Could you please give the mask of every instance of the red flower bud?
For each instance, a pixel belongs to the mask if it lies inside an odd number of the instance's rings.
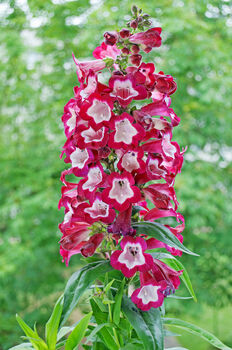
[[[135,54],[136,54],[140,52],[140,49],[138,45],[134,44],[133,46],[132,44],[131,51]]]
[[[130,30],[126,28],[123,28],[119,33],[122,39],[123,38],[124,39],[129,37],[130,33]]]
[[[142,59],[142,55],[138,54],[134,54],[130,56],[130,61],[132,65],[139,66]]]
[[[128,48],[124,47],[121,51],[124,55],[129,55],[130,52]]]
[[[137,21],[135,20],[131,21],[130,24],[131,28],[136,29],[137,29],[138,25]]]
[[[147,53],[151,52],[152,51],[152,47],[148,46],[145,48],[144,47],[144,52]]]
[[[104,33],[105,43],[107,45],[114,46],[112,45],[116,44],[118,37],[118,33],[115,31],[111,31],[113,32],[106,32]]]
[[[123,71],[117,70],[115,70],[115,72],[114,70],[112,74],[115,75],[119,76],[123,76],[125,75],[121,72]]]

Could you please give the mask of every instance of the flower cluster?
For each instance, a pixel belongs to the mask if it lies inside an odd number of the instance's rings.
[[[174,188],[175,177],[181,170],[184,155],[177,142],[172,140],[173,128],[179,124],[180,120],[171,107],[171,95],[175,92],[177,87],[173,77],[162,72],[155,72],[155,64],[142,62],[142,55],[161,45],[161,28],[152,28],[145,30],[151,23],[147,15],[134,8],[132,20],[128,23],[128,27],[116,32],[105,32],[103,43],[93,51],[94,60],[82,62],[73,57],[76,65],[79,86],[74,87],[74,98],[70,99],[64,108],[62,119],[67,140],[64,145],[62,154],[69,165],[69,169],[63,171],[61,177],[63,184],[59,207],[65,207],[64,221],[59,225],[62,235],[60,242],[60,252],[67,266],[72,255],[80,253],[86,257],[92,256],[97,250],[110,260],[112,267],[120,271],[129,279],[139,272],[140,288],[134,290],[131,299],[142,311],[161,306],[165,297],[176,290],[180,283],[179,277],[182,271],[175,271],[159,260],[153,258],[149,250],[157,248],[164,248],[174,255],[181,255],[180,251],[144,234],[139,236],[133,226],[133,222],[144,221],[150,222],[165,217],[174,217],[178,223],[176,227],[165,226],[182,242],[183,238],[181,234],[184,229],[184,218],[178,211],[178,204]],[[99,82],[103,70],[110,75],[107,83]],[[137,102],[150,99],[148,105]],[[77,179],[71,182],[70,177]]]

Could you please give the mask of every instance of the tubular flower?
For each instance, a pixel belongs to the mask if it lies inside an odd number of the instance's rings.
[[[64,207],[64,220],[59,226],[62,236],[60,240],[60,253],[67,266],[72,255],[81,254],[86,258],[98,253],[110,260],[111,266],[129,279],[138,273],[140,278],[140,287],[133,292],[131,298],[138,308],[145,311],[153,307],[160,307],[167,295],[174,292],[179,287],[181,271],[175,271],[158,259],[153,259],[151,249],[161,248],[176,256],[181,256],[182,251],[177,248],[183,243],[184,217],[177,211],[179,206],[174,188],[176,175],[181,172],[184,152],[173,138],[173,129],[180,123],[180,119],[171,107],[171,95],[178,89],[174,78],[161,72],[155,72],[155,65],[151,62],[142,62],[141,49],[146,53],[161,45],[161,28],[152,28],[142,31],[143,26],[137,17],[132,20],[128,28],[124,28],[120,31],[105,32],[103,41],[93,52],[94,60],[82,62],[73,56],[77,71],[78,85],[74,87],[74,95],[65,106],[62,118],[66,140],[61,153],[68,168],[61,173],[62,188],[59,208]],[[147,230],[141,228],[161,218],[177,221],[177,226],[163,225],[163,229],[169,233],[179,245],[166,244]],[[102,83],[97,77],[107,68],[110,77]],[[136,225],[141,221],[140,230]]]
[[[121,270],[123,274],[127,277],[131,277],[138,271],[144,271],[148,270],[152,265],[152,256],[143,252],[147,249],[146,241],[140,237],[133,238],[128,236],[122,239],[120,244],[122,251],[117,250],[112,253],[110,261],[113,267],[118,270]]]

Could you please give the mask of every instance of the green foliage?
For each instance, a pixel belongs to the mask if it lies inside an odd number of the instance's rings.
[[[34,319],[38,319],[38,327],[46,322],[52,303],[63,286],[63,282],[73,270],[71,266],[79,264],[78,257],[73,257],[68,271],[61,263],[58,246],[59,235],[57,225],[61,220],[63,213],[57,211],[60,189],[59,177],[64,165],[59,159],[60,150],[65,140],[60,119],[64,104],[73,96],[72,87],[77,84],[74,65],[71,56],[72,51],[80,58],[90,57],[92,49],[102,41],[102,32],[124,24],[130,8],[134,1],[124,0],[118,2],[114,0],[94,1],[29,0],[25,2],[5,0],[1,3],[1,23],[0,100],[1,108],[0,125],[1,129],[0,148],[1,175],[0,212],[0,261],[1,265],[0,280],[0,302],[1,306],[0,325],[1,350],[16,344],[19,334],[14,319],[15,309],[32,325]],[[182,1],[164,0],[156,3],[139,0],[135,3],[153,16],[155,24],[163,26],[164,45],[149,54],[148,60],[154,61],[156,69],[175,76],[179,87],[173,98],[173,105],[177,114],[182,118],[180,126],[174,132],[174,136],[183,147],[188,146],[183,171],[176,184],[178,198],[181,204],[180,211],[186,216],[185,245],[200,254],[198,258],[183,255],[182,260],[189,272],[200,303],[204,302],[213,306],[220,307],[231,304],[232,292],[231,236],[232,216],[231,194],[232,190],[231,143],[232,120],[231,115],[231,98],[229,92],[232,88],[230,51],[232,42],[230,2],[193,0]],[[184,304],[175,308],[184,311]],[[103,349],[101,344],[97,344],[98,349]]]
[[[209,332],[197,326],[185,321],[173,318],[164,318],[164,324],[168,325],[172,325],[183,329],[193,334],[202,338],[209,343],[219,349],[226,350],[230,350],[232,349],[228,347],[219,340],[219,339]]]
[[[160,241],[165,243],[166,244],[182,251],[188,254],[193,255],[197,255],[184,246],[172,233],[168,228],[161,224],[156,222],[150,222],[142,221],[144,222],[140,222],[134,223],[132,226],[137,230],[135,231],[139,234],[144,234],[150,236],[148,237],[153,237]]]

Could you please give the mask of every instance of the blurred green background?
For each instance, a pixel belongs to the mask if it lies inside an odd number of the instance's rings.
[[[66,165],[58,158],[65,139],[60,119],[64,105],[73,95],[72,89],[77,82],[72,52],[79,58],[91,58],[91,51],[101,42],[104,31],[125,26],[132,4],[136,3],[154,18],[154,24],[163,26],[163,45],[148,55],[147,59],[155,63],[157,72],[161,70],[174,76],[178,84],[178,90],[173,99],[174,109],[181,118],[181,124],[174,132],[174,138],[183,147],[188,146],[182,174],[177,177],[176,188],[181,210],[186,218],[185,244],[198,253],[201,257],[183,256],[182,260],[191,276],[198,299],[197,305],[192,301],[170,301],[167,305],[169,313],[197,324],[213,332],[229,345],[232,345],[232,259],[232,199],[232,137],[231,94],[232,88],[231,59],[232,35],[232,2],[215,0],[162,0],[158,1],[76,0],[9,0],[0,2],[0,14],[2,26],[0,33],[1,58],[0,63],[1,134],[0,141],[1,174],[0,199],[0,310],[0,350],[18,343],[21,332],[15,321],[16,311],[32,325],[36,319],[39,325],[44,323],[57,297],[63,289],[69,275],[79,264],[79,257],[72,257],[69,269],[61,262],[58,243],[59,237],[58,226],[63,214],[57,210],[61,184],[59,180],[60,172]],[[188,335],[183,335],[178,341],[189,350],[201,350],[210,349],[205,343]]]

